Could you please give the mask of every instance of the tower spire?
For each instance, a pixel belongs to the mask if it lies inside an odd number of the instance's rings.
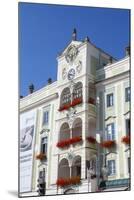
[[[77,32],[75,27],[73,30],[72,36],[72,40],[75,41],[76,41],[77,37]]]

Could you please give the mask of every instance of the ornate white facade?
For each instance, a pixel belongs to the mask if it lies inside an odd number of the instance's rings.
[[[130,130],[130,59],[128,54],[123,59],[118,61],[90,42],[88,38],[83,41],[77,41],[76,32],[74,29],[72,40],[68,46],[64,50],[57,58],[58,66],[57,77],[57,81],[47,85],[43,88],[28,95],[20,100],[20,116],[33,110],[36,111],[35,138],[33,147],[32,168],[31,185],[30,183],[31,190],[20,193],[20,196],[39,195],[39,187],[45,187],[45,195],[50,195],[72,193],[81,193],[98,191],[101,182],[104,178],[104,174],[101,173],[105,164],[108,169],[108,178],[107,182],[114,180],[128,182],[129,176],[129,163],[130,155],[129,142],[123,143],[123,139],[124,135],[127,141],[129,134],[127,130]]]

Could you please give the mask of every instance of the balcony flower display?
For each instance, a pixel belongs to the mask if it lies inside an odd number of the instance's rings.
[[[82,141],[82,137],[81,136],[77,136],[72,138],[71,138],[61,141],[58,142],[56,146],[60,148],[68,147],[69,145]]]
[[[90,136],[88,137],[87,138],[88,142],[94,144],[96,143],[96,139],[94,137]]]
[[[107,148],[111,148],[115,146],[116,144],[115,140],[106,140],[108,141],[103,141],[101,144],[102,147]]]
[[[36,154],[36,159],[42,160],[46,159],[46,154],[45,154],[41,152],[41,154],[40,152],[37,156]]]
[[[89,104],[91,104],[95,105],[96,103],[95,104],[95,99],[91,97],[90,97],[88,101]]]
[[[122,141],[121,139],[122,143],[129,144],[130,144],[130,135],[129,135],[122,137]]]
[[[70,139],[65,139],[67,140],[59,141],[56,146],[60,148],[68,147],[70,144]]]
[[[59,178],[56,183],[58,185],[56,186],[63,187],[70,185],[73,185],[80,184],[80,177],[78,176],[74,177],[68,178]]]
[[[70,139],[70,144],[78,143],[78,142],[82,141],[82,137],[81,136],[77,136]]]
[[[61,106],[60,107],[58,111],[68,110],[71,106],[71,103],[67,103]]]
[[[73,107],[77,105],[82,103],[82,97],[78,98],[77,98],[72,101],[71,106]]]

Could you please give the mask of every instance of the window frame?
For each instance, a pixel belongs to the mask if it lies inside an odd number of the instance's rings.
[[[43,110],[42,122],[42,126],[47,126],[49,123],[49,110]],[[47,119],[45,123],[45,116],[46,112],[47,114],[46,120]]]
[[[48,148],[48,137],[46,136],[42,137],[41,136],[41,140],[40,151],[42,153],[47,154]],[[45,143],[41,141],[45,140],[43,139],[47,139]],[[44,148],[43,149],[43,145],[45,145],[45,148]],[[43,150],[45,149],[45,151]]]
[[[111,107],[114,106],[114,93],[110,93],[106,95],[106,96],[107,105],[106,103],[107,107]],[[111,98],[112,98],[112,99],[111,100]]]
[[[108,176],[112,176],[116,175],[116,162],[113,158],[113,160],[109,160],[107,161],[108,171]],[[110,163],[111,164],[113,165],[111,165],[110,167]],[[111,167],[111,169],[109,168]],[[115,163],[113,164],[112,163]],[[111,174],[110,172],[111,171]]]
[[[113,122],[114,123],[107,124],[107,126],[106,131],[107,129],[106,133],[107,135],[106,136],[107,140],[115,140],[116,136],[115,135],[115,123]],[[111,133],[108,133],[109,129],[108,131],[108,127],[112,126],[111,127],[111,131],[110,129]]]
[[[130,119],[128,118],[126,119],[125,120],[125,131],[126,135],[129,135],[130,133],[130,128],[131,130],[130,126],[131,127],[130,123]]]
[[[131,94],[130,86],[128,87],[126,87],[125,90],[125,102],[130,102]]]

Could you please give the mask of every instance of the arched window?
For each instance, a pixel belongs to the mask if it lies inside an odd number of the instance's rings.
[[[81,118],[77,118],[77,120],[76,118],[73,124],[72,133],[72,138],[76,137],[79,136],[77,137],[82,137],[82,122]]]
[[[81,98],[82,100],[82,84],[83,83],[79,82],[75,84],[73,92],[73,100],[78,99],[76,98]]]
[[[60,106],[67,105],[65,104],[71,103],[71,96],[70,89],[69,88],[65,88],[62,92],[61,95],[61,99]]]
[[[70,176],[70,171],[69,164],[67,159],[63,158],[60,162],[58,168],[58,178],[69,178]]]
[[[80,156],[76,156],[74,159],[74,161],[72,167],[72,177],[76,177],[77,176],[81,177],[81,157]]]
[[[70,131],[68,123],[63,123],[60,129],[59,141],[62,141],[70,138]]]

